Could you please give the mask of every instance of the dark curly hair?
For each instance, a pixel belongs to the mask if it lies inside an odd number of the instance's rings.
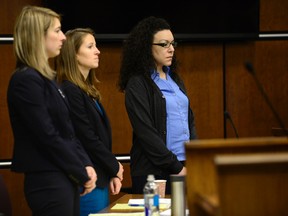
[[[144,75],[147,79],[151,80],[150,76],[151,70],[156,69],[156,65],[155,60],[152,54],[152,45],[155,34],[160,31],[165,30],[171,30],[170,26],[166,20],[162,18],[158,18],[153,16],[150,16],[140,21],[131,31],[126,39],[123,43],[122,58],[118,83],[119,90],[124,92],[127,84],[129,80],[132,76],[139,75]],[[171,77],[178,80],[178,76],[176,73],[176,57],[174,52],[172,63],[170,67],[172,72]]]

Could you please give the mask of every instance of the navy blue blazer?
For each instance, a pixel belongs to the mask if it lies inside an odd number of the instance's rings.
[[[111,177],[115,177],[119,169],[119,165],[117,160],[115,156],[112,152],[112,139],[110,123],[103,106],[99,103],[101,110],[96,106],[95,101],[77,86],[71,82],[66,80],[62,83],[61,87],[68,99],[70,107],[71,113],[71,118],[77,135],[88,154],[94,165],[97,175],[97,187],[106,187],[109,183]]]
[[[14,138],[14,147],[11,170],[17,172],[32,172],[55,171],[65,172],[70,179],[80,185],[82,185],[89,180],[85,166],[92,165],[91,161],[76,136],[74,130],[70,117],[68,106],[66,99],[59,89],[56,83],[46,78],[34,69],[29,67],[24,66],[16,71],[12,76],[9,83],[7,95],[8,105],[11,125],[13,130]]]

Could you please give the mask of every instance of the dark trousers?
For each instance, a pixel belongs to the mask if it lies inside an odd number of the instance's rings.
[[[33,216],[79,216],[80,212],[79,202],[80,196],[78,187],[71,182],[66,175],[61,172],[38,172],[36,173],[25,173],[24,190],[26,199],[29,206],[32,211]]]

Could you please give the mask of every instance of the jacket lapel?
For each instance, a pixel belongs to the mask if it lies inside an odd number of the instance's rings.
[[[66,97],[64,93],[56,82],[56,81],[53,80],[52,83],[53,86],[59,94],[65,103],[68,108],[69,108],[69,104]]]

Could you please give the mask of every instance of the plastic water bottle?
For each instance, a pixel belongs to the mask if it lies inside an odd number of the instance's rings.
[[[159,216],[159,197],[158,188],[155,182],[153,181],[155,180],[154,175],[148,175],[147,179],[147,183],[145,185],[143,190],[144,196],[145,215],[146,216]]]

